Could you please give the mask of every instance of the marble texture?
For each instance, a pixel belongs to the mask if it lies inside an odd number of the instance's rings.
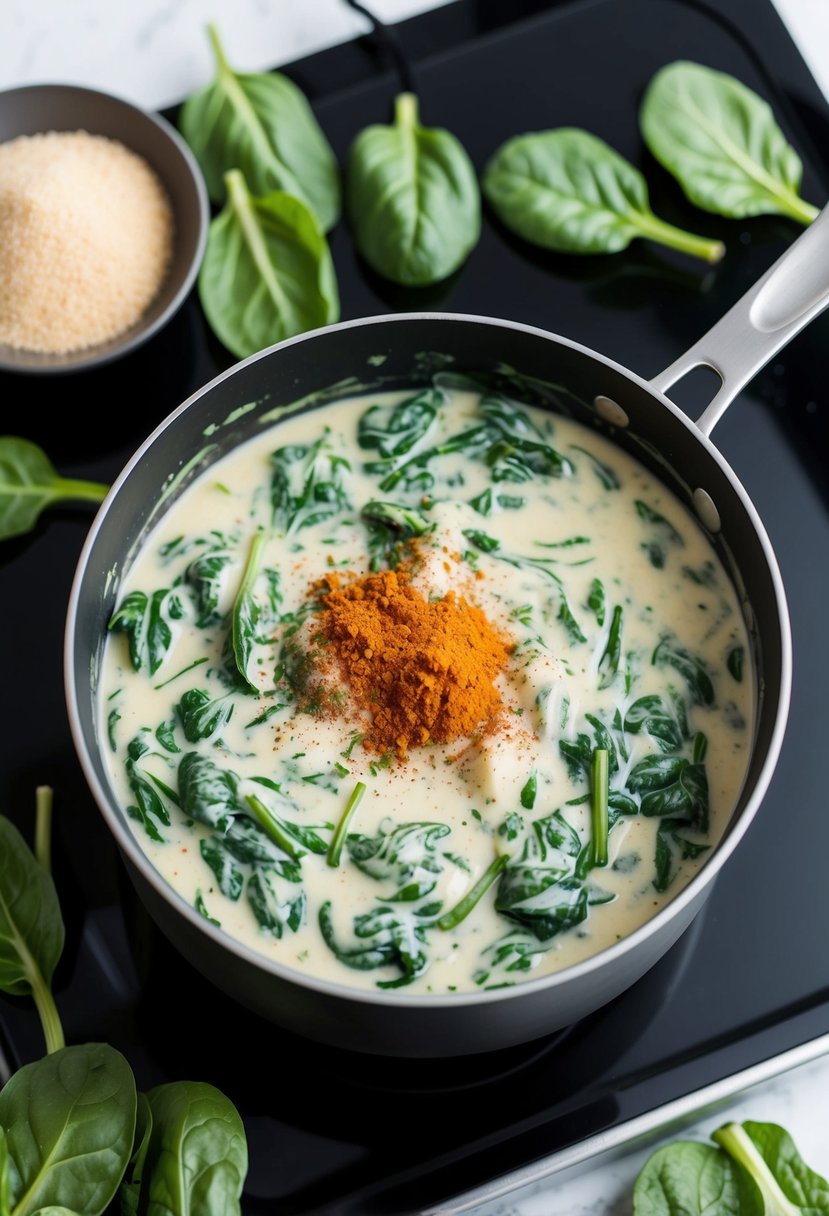
[[[180,100],[212,75],[211,55],[204,30],[210,20],[219,24],[230,60],[252,70],[275,66],[354,36],[367,28],[367,21],[338,0],[235,0],[232,7],[227,0],[69,0],[4,0],[0,8],[0,88],[45,81],[79,83],[111,91],[149,108],[162,108]],[[750,1118],[781,1123],[791,1131],[806,1161],[820,1172],[829,1175],[829,1057],[824,1057],[755,1087],[682,1131],[683,1138],[704,1138],[725,1120]],[[519,1192],[469,1210],[488,1216],[621,1216],[630,1211],[634,1178],[654,1145],[645,1148],[634,1148],[610,1164],[598,1166],[567,1182],[553,1177],[531,1192]],[[829,0],[774,0],[815,78],[829,98]],[[368,0],[379,17],[393,22],[435,6],[441,0]]]

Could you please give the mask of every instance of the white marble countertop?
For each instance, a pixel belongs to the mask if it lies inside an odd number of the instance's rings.
[[[212,74],[210,51],[203,31],[210,20],[222,21],[220,0],[138,0],[132,3],[94,0],[6,0],[0,7],[0,88],[44,81],[78,83],[115,92],[139,104],[156,109],[179,101]],[[367,21],[336,0],[235,0],[232,16],[221,28],[230,59],[251,69],[271,67],[352,37],[367,28]],[[681,1137],[703,1139],[726,1120],[747,1118],[780,1123],[789,1129],[807,1162],[820,1173],[829,1174],[829,1057],[823,1057],[758,1085],[682,1131]],[[475,1212],[506,1216],[619,1216],[631,1210],[632,1183],[653,1145],[631,1149],[612,1163],[600,1165],[569,1181],[552,1178],[531,1193],[522,1191],[476,1207]],[[774,0],[815,78],[829,97],[829,0]],[[439,0],[368,0],[375,13],[384,20],[397,21],[434,6]]]

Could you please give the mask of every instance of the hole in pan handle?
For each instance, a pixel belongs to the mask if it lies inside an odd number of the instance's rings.
[[[740,391],[765,364],[829,304],[829,209],[828,205],[816,219],[758,281],[710,330],[663,372],[651,380],[651,387],[663,394],[695,367],[706,366],[715,371],[722,381],[721,387],[697,421],[698,428],[707,435]]]

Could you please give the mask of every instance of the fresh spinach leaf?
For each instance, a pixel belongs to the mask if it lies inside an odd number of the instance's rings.
[[[747,1121],[741,1125],[734,1123],[726,1124],[713,1133],[712,1137],[750,1177],[761,1195],[760,1209],[767,1213],[809,1212],[810,1216],[829,1212],[829,1183],[805,1164],[787,1130],[775,1124]]]
[[[409,92],[396,97],[394,125],[371,125],[361,132],[350,149],[346,177],[347,211],[357,249],[373,269],[388,280],[408,286],[421,286],[445,279],[463,263],[480,236],[480,193],[474,167],[459,140],[447,130],[423,127],[419,122],[417,98]]]
[[[51,874],[37,861],[14,825],[5,816],[0,816],[0,990],[11,995],[31,994],[35,1001],[44,1031],[48,1052],[63,1047],[63,1031],[51,992],[52,975],[63,950],[65,932],[56,890]]]
[[[211,199],[218,204],[224,200],[225,174],[236,168],[244,174],[254,194],[265,195],[275,190],[287,192],[303,202],[316,217],[323,232],[334,226],[340,213],[339,174],[335,157],[302,91],[282,73],[236,73],[228,64],[215,27],[207,27],[216,59],[216,77],[212,83],[189,97],[182,108],[178,125],[200,164]]]
[[[152,1116],[147,1098],[144,1094],[138,1092],[136,1120],[132,1152],[125,1173],[118,1190],[118,1197],[120,1208],[120,1216],[138,1216],[141,1187],[152,1127]]]
[[[241,1216],[240,1198],[248,1167],[248,1154],[244,1126],[236,1108],[228,1098],[213,1086],[203,1082],[177,1081],[158,1086],[146,1093],[152,1121],[141,1186],[140,1211],[160,1216]]]
[[[6,436],[0,438],[0,540],[23,534],[33,529],[42,511],[49,506],[66,501],[87,501],[100,503],[108,493],[109,486],[82,480],[66,479],[58,474],[48,457],[38,445],[21,437]]]
[[[725,251],[722,243],[687,233],[657,218],[650,207],[644,176],[603,141],[585,131],[570,127],[513,137],[498,149],[484,170],[483,191],[501,221],[521,237],[545,248],[564,252],[593,254],[619,252],[640,236],[711,262],[719,261]]]
[[[690,61],[677,61],[661,69],[650,82],[641,106],[640,126],[644,140],[653,155],[679,182],[687,197],[696,205],[708,211],[737,218],[766,213],[782,214],[808,225],[819,211],[799,196],[803,168],[799,156],[787,142],[774,117],[771,106],[733,76]]]
[[[677,1141],[659,1149],[650,1156],[636,1179],[633,1197],[633,1216],[762,1216],[762,1209],[743,1207],[743,1191],[737,1171],[726,1155],[713,1146],[692,1141]]]
[[[199,298],[210,326],[223,345],[242,359],[276,342],[338,320],[339,298],[334,266],[326,239],[309,208],[298,198],[279,190],[261,197],[251,193],[241,171],[233,168],[226,176],[228,198],[223,210],[211,223],[198,282]]]
[[[131,1156],[136,1122],[136,1089],[132,1071],[123,1056],[109,1045],[95,1043],[64,1048],[19,1069],[0,1091],[0,1128],[4,1129],[11,1166],[11,1209],[15,1216],[33,1216],[37,1213],[71,1213],[75,1216],[100,1216],[115,1195]]]

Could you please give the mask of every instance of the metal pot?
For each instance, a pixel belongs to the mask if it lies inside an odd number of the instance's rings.
[[[65,677],[71,730],[85,775],[145,905],[172,943],[214,983],[254,1011],[302,1035],[344,1048],[378,1054],[425,1057],[481,1052],[535,1039],[586,1016],[630,986],[662,956],[691,922],[760,806],[780,750],[790,695],[791,661],[789,622],[779,569],[761,521],[737,478],[708,438],[714,424],[739,390],[763,364],[829,301],[820,255],[829,240],[829,210],[821,216],[738,304],[686,354],[651,383],[585,347],[538,329],[504,320],[452,314],[410,314],[373,317],[331,326],[279,344],[236,365],[194,394],[149,437],[120,474],[89,533],[72,587],[66,628]],[[697,515],[735,583],[752,641],[759,693],[753,746],[747,776],[724,837],[694,879],[656,916],[620,943],[566,970],[504,989],[439,997],[353,989],[293,971],[252,951],[209,923],[159,876],[144,853],[110,787],[102,752],[106,735],[96,704],[97,670],[120,579],[147,532],[188,484],[226,451],[259,431],[285,408],[312,409],[328,400],[368,389],[416,386],[444,359],[456,370],[513,370],[528,400],[561,409],[605,432],[652,470]],[[719,372],[723,387],[696,423],[690,421],[663,393],[698,364]]]

